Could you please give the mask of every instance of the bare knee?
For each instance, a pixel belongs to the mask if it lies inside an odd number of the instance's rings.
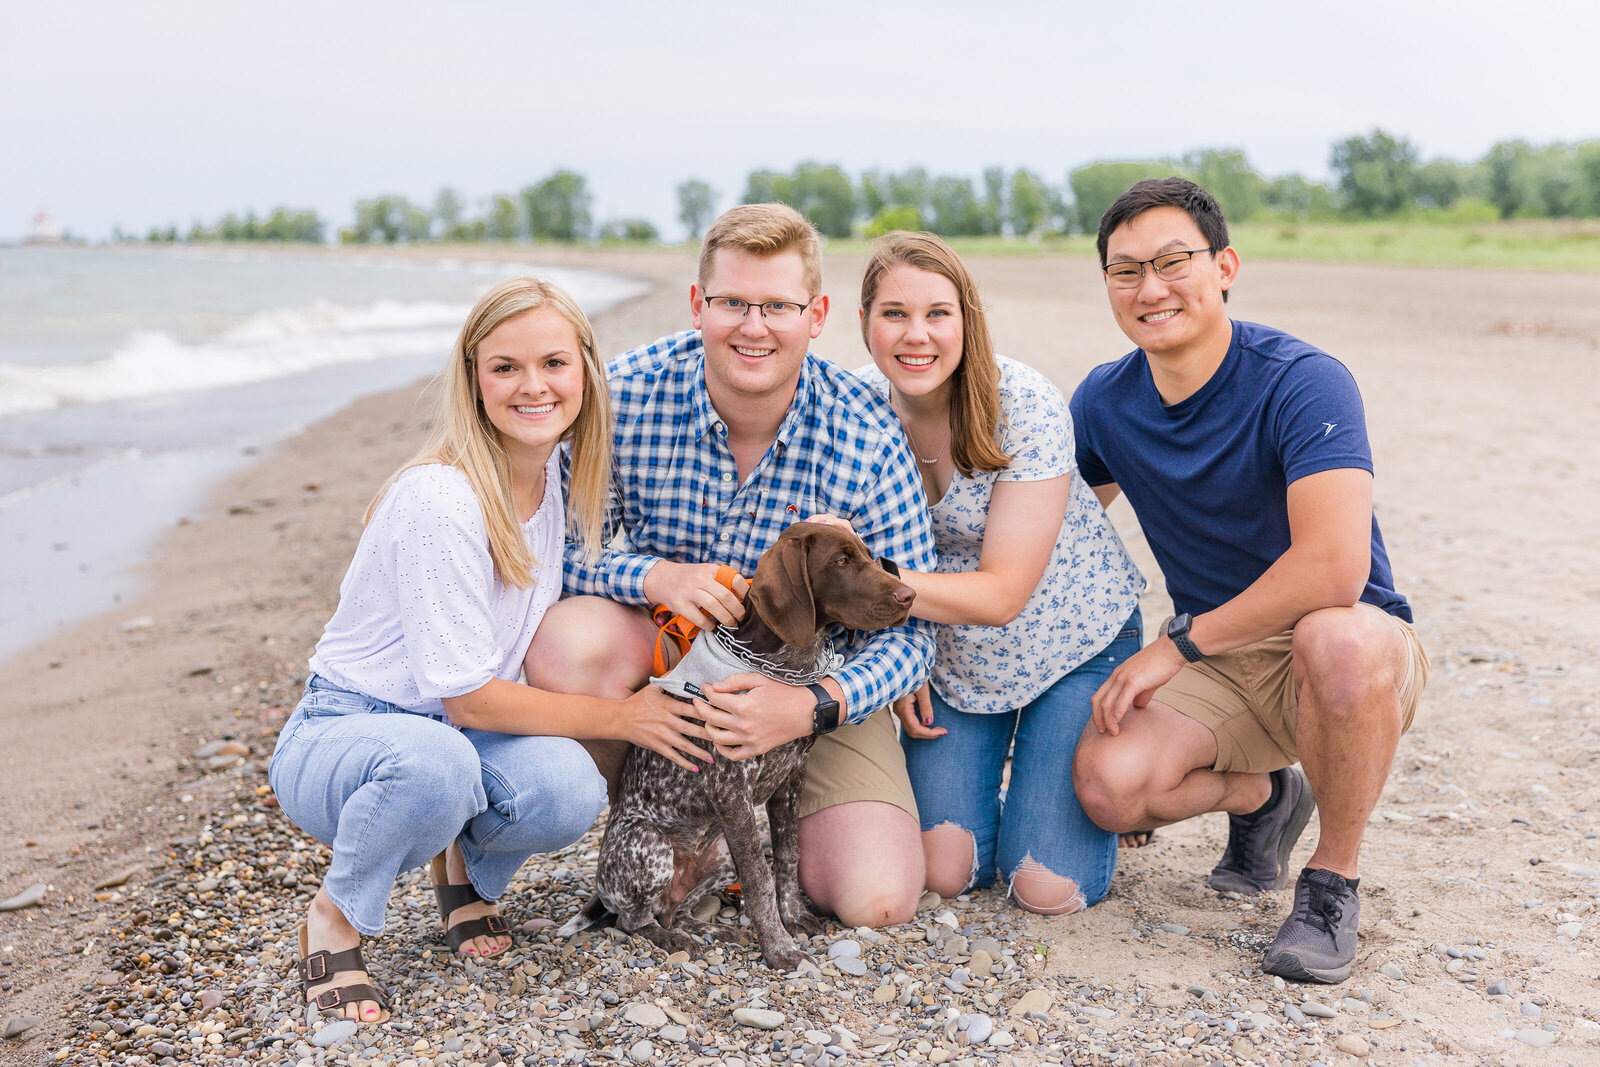
[[[524,658],[524,672],[529,684],[544,690],[623,698],[643,687],[650,677],[650,638],[652,632],[648,617],[635,608],[599,597],[585,596],[558,601],[547,610]]]
[[[970,831],[952,822],[946,822],[921,833],[926,863],[926,887],[944,897],[956,896],[971,887],[976,877],[976,848],[974,836]]]
[[[1018,906],[1033,913],[1044,915],[1059,915],[1084,911],[1089,905],[1080,886],[1073,879],[1054,873],[1028,855],[1021,863],[1011,877],[1011,893]]]
[[[1111,751],[1108,746],[1080,746],[1073,765],[1073,783],[1080,803],[1088,817],[1099,827],[1112,833],[1124,833],[1143,828],[1140,824],[1145,817],[1145,807],[1140,786],[1142,778],[1121,753]]]
[[[909,922],[914,918],[923,887],[910,880],[892,880],[893,884],[877,879],[865,879],[853,885],[838,887],[830,908],[845,926],[877,928]]]
[[[1292,646],[1301,707],[1313,709],[1321,717],[1354,722],[1382,709],[1387,702],[1398,703],[1399,673],[1402,663],[1399,637],[1393,626],[1374,609],[1360,607],[1353,609],[1331,609],[1310,613],[1296,625]]]

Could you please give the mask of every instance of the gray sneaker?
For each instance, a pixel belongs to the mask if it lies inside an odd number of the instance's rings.
[[[1282,889],[1289,883],[1289,856],[1315,808],[1315,801],[1305,777],[1297,765],[1270,772],[1279,789],[1279,798],[1268,810],[1248,816],[1229,815],[1229,842],[1223,856],[1205,883],[1215,890],[1254,894],[1270,889]]]
[[[1305,868],[1296,883],[1294,906],[1264,956],[1261,970],[1293,981],[1337,984],[1348,978],[1356,951],[1360,908],[1357,890],[1359,879],[1348,880],[1332,871]]]

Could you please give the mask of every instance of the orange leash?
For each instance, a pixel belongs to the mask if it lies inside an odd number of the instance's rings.
[[[701,629],[682,615],[674,613],[664,604],[657,604],[651,608],[652,619],[659,629],[653,655],[654,674],[659,677],[668,673],[669,668],[666,662],[666,641],[671,640],[678,648],[679,659],[685,654]],[[727,565],[720,565],[715,573],[715,581],[731,591],[734,580],[740,576],[737,570]]]

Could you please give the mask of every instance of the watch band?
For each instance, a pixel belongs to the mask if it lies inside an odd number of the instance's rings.
[[[829,733],[838,728],[840,707],[838,701],[820,684],[813,683],[806,686],[817,701],[813,713],[813,734],[819,736]]]
[[[1187,612],[1174,617],[1167,626],[1166,634],[1173,642],[1187,662],[1193,663],[1204,659],[1204,655],[1188,636],[1192,621]]]

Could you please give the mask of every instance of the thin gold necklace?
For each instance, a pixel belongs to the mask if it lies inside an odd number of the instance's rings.
[[[937,464],[949,446],[954,429],[948,429],[944,443],[932,458],[924,458],[911,433],[908,421],[903,413],[896,410],[897,415],[902,423],[902,427],[908,442],[911,446],[914,458],[920,463],[926,465],[933,465]]]

